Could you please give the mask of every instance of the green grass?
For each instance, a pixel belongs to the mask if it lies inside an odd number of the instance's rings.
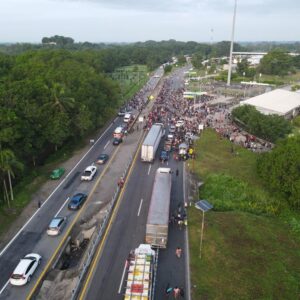
[[[212,299],[216,300],[235,299],[286,299],[299,299],[300,261],[299,238],[289,232],[288,228],[275,218],[268,218],[240,212],[208,212],[205,217],[205,227],[201,261],[199,257],[201,211],[194,208],[189,211],[189,231],[191,262],[192,300]]]
[[[267,191],[256,174],[256,160],[258,155],[238,146],[234,146],[226,139],[222,139],[211,129],[205,130],[196,144],[197,159],[195,163],[189,163],[191,169],[205,182],[200,191],[200,198],[207,199],[214,204],[215,209],[207,213],[205,217],[205,228],[203,250],[203,258],[199,259],[200,234],[202,213],[194,208],[189,209],[189,230],[191,259],[192,299],[298,299],[300,294],[300,239],[296,229],[299,228],[299,215],[290,211],[284,206],[280,205],[280,199]]]

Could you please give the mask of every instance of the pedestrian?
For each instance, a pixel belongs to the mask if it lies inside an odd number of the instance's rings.
[[[172,294],[170,293],[174,290],[173,289],[168,282],[166,289],[165,290],[165,294],[167,295]]]
[[[38,208],[41,208],[41,201],[39,199],[38,204]]]
[[[176,258],[180,258],[182,253],[182,249],[179,247],[177,247],[175,253],[175,255],[178,257]]]
[[[176,299],[178,299],[180,295],[180,290],[177,286],[173,289],[174,297]]]
[[[184,297],[184,290],[181,286],[180,291],[180,295],[183,299]]]
[[[176,170],[176,176],[180,175],[179,174],[179,170],[177,168]]]

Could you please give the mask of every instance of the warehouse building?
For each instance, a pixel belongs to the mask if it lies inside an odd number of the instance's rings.
[[[294,92],[289,91],[281,89],[278,89],[271,91],[240,102],[240,105],[250,105],[254,106],[257,110],[266,115],[274,114],[282,116],[288,119],[290,119],[298,115],[300,111],[300,93]]]

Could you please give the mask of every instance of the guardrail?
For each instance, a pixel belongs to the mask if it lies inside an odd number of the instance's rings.
[[[92,261],[93,257],[102,238],[113,211],[114,206],[117,200],[122,188],[118,186],[115,191],[109,204],[108,210],[102,222],[96,229],[89,243],[88,247],[85,252],[87,254],[85,258],[85,262],[83,262],[83,267],[78,276],[77,277],[77,283],[75,287],[72,291],[72,295],[71,300],[75,300],[77,296],[83,280],[90,265]],[[128,162],[122,175],[122,178],[126,178],[128,174],[128,171],[133,161],[135,153],[130,157]]]
[[[98,226],[93,234],[92,238],[90,240],[87,248],[85,252],[86,254],[84,259],[83,266],[80,272],[77,277],[77,282],[72,292],[71,300],[75,300],[80,290],[80,288],[91,263],[93,259],[93,257],[102,238],[113,212],[114,207],[122,188],[118,186],[115,191],[109,204],[107,212],[101,223]],[[126,181],[129,169],[139,148],[137,146],[137,150],[133,153],[129,159],[124,171],[121,177]],[[130,125],[129,124],[128,133],[132,129],[134,125],[142,111],[138,111],[137,115]],[[153,89],[154,90],[157,86],[160,80],[159,80]],[[145,105],[146,107],[149,102],[149,97]],[[155,278],[156,276],[156,269],[155,271]],[[140,140],[138,144],[140,144]],[[157,270],[157,265],[156,268]]]

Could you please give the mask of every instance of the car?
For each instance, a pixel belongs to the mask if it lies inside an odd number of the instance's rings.
[[[34,253],[31,253],[26,255],[23,259],[21,259],[19,263],[13,272],[10,278],[10,282],[12,285],[19,286],[25,285],[26,283],[30,282],[31,278],[33,275],[36,269],[41,262],[42,257],[38,254]]]
[[[97,171],[97,167],[93,165],[89,166],[85,169],[85,170],[82,176],[81,175],[81,180],[84,181],[91,181],[94,177]]]
[[[125,112],[126,113],[124,110],[120,110],[118,113],[118,116],[121,117],[125,116]]]
[[[71,210],[75,210],[80,209],[87,198],[87,195],[83,193],[76,193],[71,199],[68,205],[68,208]]]
[[[169,160],[169,153],[168,152],[163,150],[162,152],[161,150],[160,159],[163,163],[164,162]]]
[[[65,226],[67,221],[67,217],[62,217],[56,216],[58,217],[54,217],[50,223],[47,230],[47,234],[50,236],[56,236],[60,234]]]
[[[172,134],[176,132],[176,127],[173,125],[171,125],[169,129],[169,133]]]
[[[51,179],[56,180],[61,178],[65,172],[65,169],[63,168],[58,168],[54,170],[53,170],[50,176]]]
[[[99,164],[105,164],[108,159],[109,159],[109,155],[107,154],[102,154],[97,158],[96,163]]]
[[[184,121],[182,120],[178,120],[175,125],[176,127],[180,127],[184,126]]]
[[[174,139],[174,135],[172,134],[168,134],[167,136],[167,140],[172,142]]]
[[[126,113],[124,117],[124,121],[123,119],[124,123],[126,123],[130,122],[132,118],[133,118],[131,113]]]
[[[114,138],[113,141],[113,145],[118,145],[123,141],[122,138]]]

